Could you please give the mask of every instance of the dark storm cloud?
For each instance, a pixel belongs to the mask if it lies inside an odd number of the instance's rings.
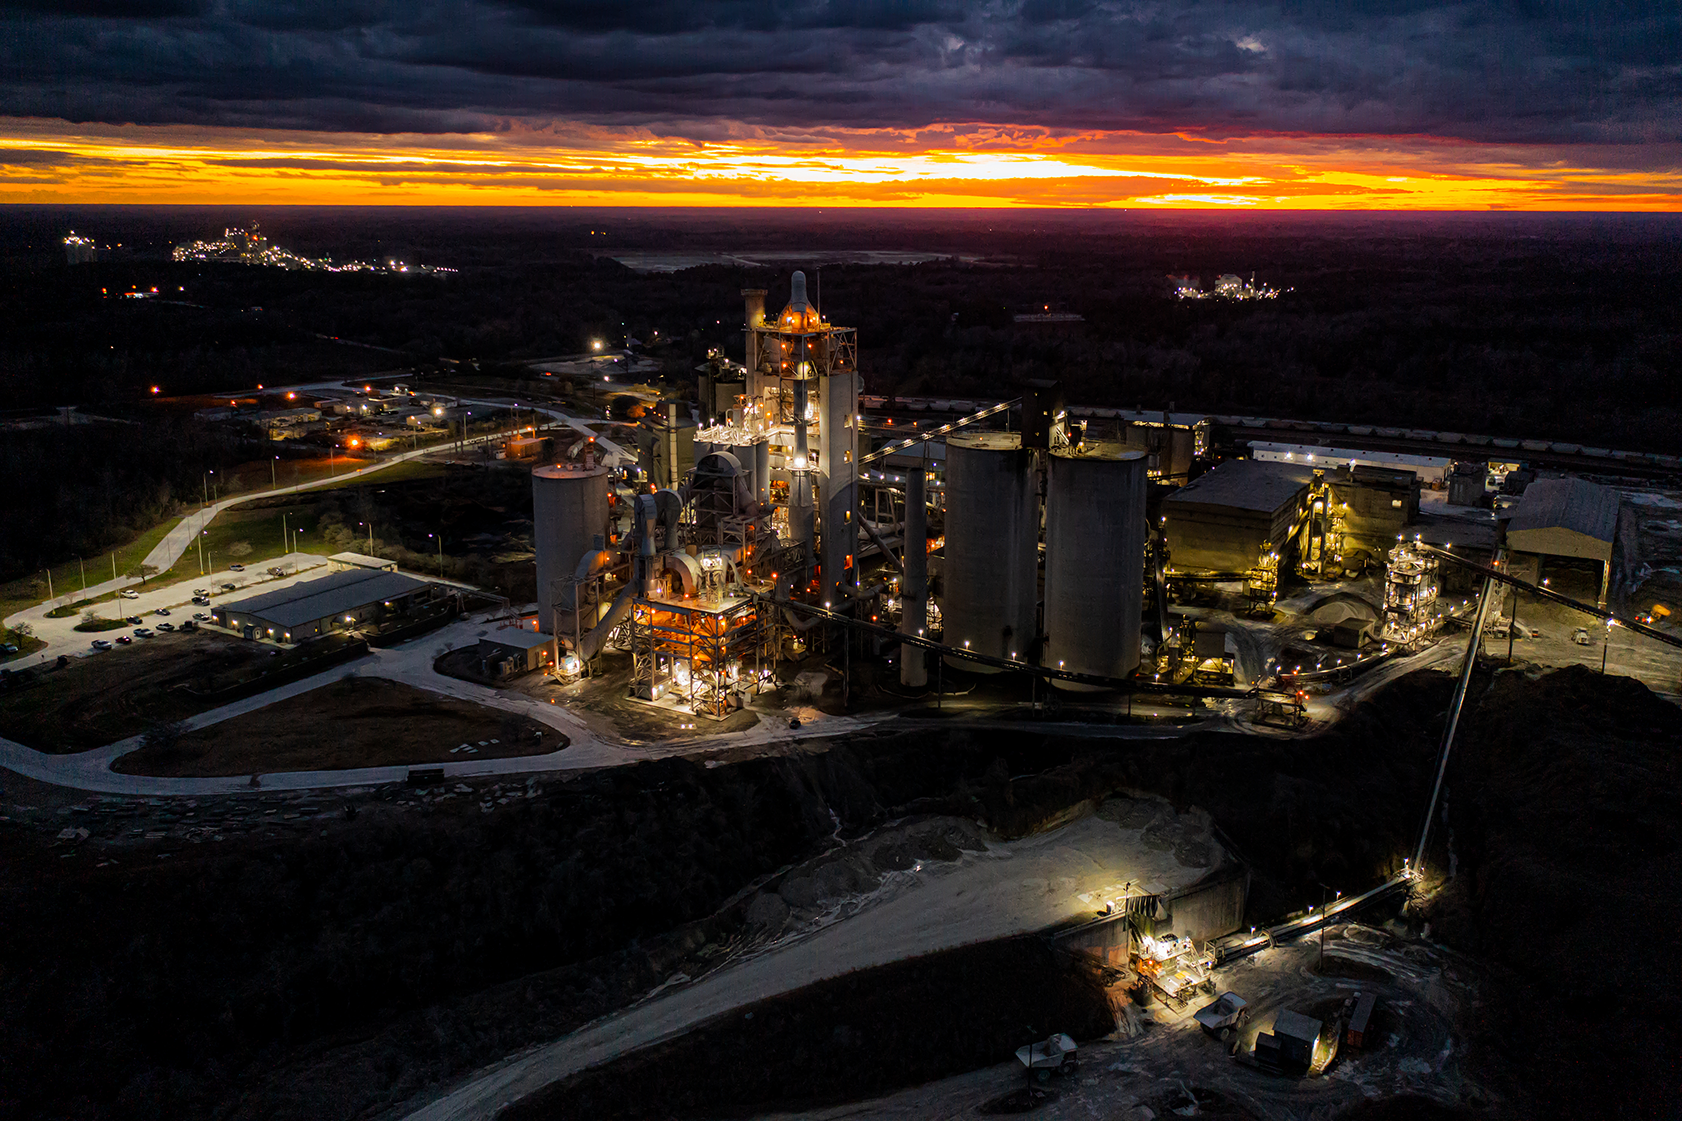
[[[577,120],[705,135],[721,120],[765,127],[923,127],[934,123],[980,121],[1059,128],[1252,133],[1425,134],[1491,141],[1670,142],[1682,135],[1682,7],[1675,3],[1523,4],[1478,0],[1466,3],[1124,3],[1048,0],[963,4],[948,0],[604,0],[417,0],[395,5],[356,0],[34,0],[0,8],[0,113],[105,122],[222,124],[331,130],[449,132],[497,128],[509,121]]]

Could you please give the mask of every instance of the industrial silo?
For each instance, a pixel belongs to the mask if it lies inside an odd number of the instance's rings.
[[[945,644],[1001,658],[1027,660],[1036,637],[1038,508],[1032,450],[1023,449],[1019,435],[1004,433],[950,435],[946,441],[945,491],[946,505],[942,611]],[[978,672],[998,672],[962,658],[948,657],[949,664]]]
[[[1045,626],[1048,641],[1043,663],[1046,667],[1117,678],[1132,676],[1139,664],[1146,520],[1146,451],[1130,451],[1120,444],[1087,442],[1079,448],[1051,452],[1046,507]],[[1093,688],[1058,681],[1058,687],[1079,691]]]
[[[605,467],[580,467],[558,465],[535,468],[532,473],[539,631],[554,635],[556,603],[571,623],[573,587],[566,580],[573,575],[581,558],[596,547],[595,538],[608,534],[610,471]]]

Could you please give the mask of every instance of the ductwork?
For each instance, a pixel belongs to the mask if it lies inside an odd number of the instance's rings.
[[[659,526],[663,531],[662,549],[668,551],[679,549],[679,528],[684,507],[684,499],[676,491],[669,489],[661,489],[652,496],[655,504],[656,518]]]

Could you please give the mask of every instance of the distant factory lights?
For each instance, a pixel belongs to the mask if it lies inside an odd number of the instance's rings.
[[[1248,300],[1274,299],[1290,289],[1278,289],[1265,284],[1257,285],[1253,274],[1248,282],[1235,274],[1222,274],[1213,288],[1204,291],[1198,278],[1190,275],[1178,275],[1168,277],[1177,298],[1198,300],[1205,299]]]
[[[172,257],[175,261],[225,262],[302,271],[450,274],[456,270],[444,267],[415,265],[392,259],[381,265],[358,260],[334,261],[331,257],[309,258],[270,243],[254,222],[252,229],[227,228],[221,240],[210,241],[198,240],[174,246]]]

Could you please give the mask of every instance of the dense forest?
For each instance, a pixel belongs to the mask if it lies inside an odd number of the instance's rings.
[[[868,391],[982,397],[1009,395],[1023,377],[1060,377],[1074,403],[1195,409],[1561,439],[1641,450],[1681,452],[1682,222],[1671,217],[999,214],[642,212],[280,210],[238,213],[173,209],[18,209],[0,215],[0,288],[12,328],[0,342],[0,399],[13,411],[75,405],[144,421],[148,432],[32,433],[0,443],[9,481],[5,512],[29,544],[7,546],[0,570],[91,551],[181,499],[210,461],[231,453],[211,431],[158,425],[148,407],[151,385],[173,395],[249,391],[259,384],[329,381],[400,369],[418,380],[471,359],[505,379],[524,373],[515,361],[637,342],[664,365],[672,391],[683,392],[710,347],[741,356],[741,288],[766,286],[772,307],[787,299],[789,269],[804,265],[831,321],[859,328],[860,364]],[[299,252],[448,266],[454,273],[322,274],[169,261],[171,243],[256,219],[276,242]],[[1276,301],[1176,301],[1166,276],[1189,272],[1207,285],[1229,271],[1287,290]],[[635,272],[612,257],[625,252],[732,256],[677,272]],[[94,264],[66,265],[57,240],[72,226],[118,248]],[[1080,314],[1083,323],[1056,330],[1016,323],[1014,315],[1048,308]],[[925,255],[918,264],[846,263],[865,250]]]

